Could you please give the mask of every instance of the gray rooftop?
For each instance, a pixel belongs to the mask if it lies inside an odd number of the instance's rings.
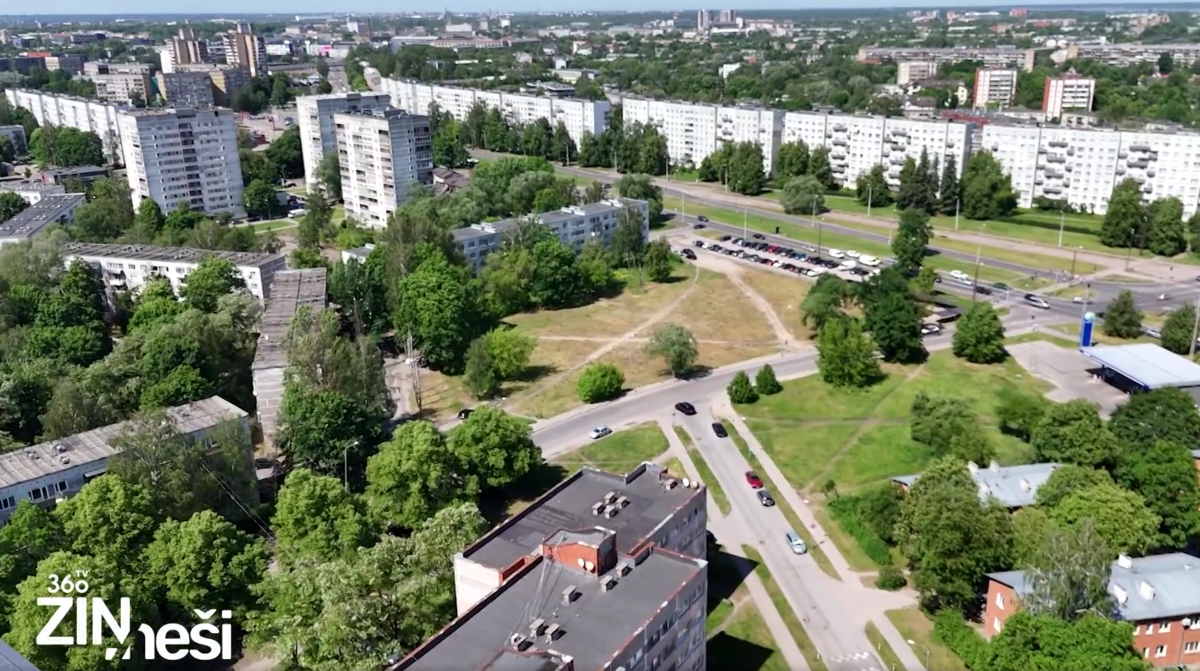
[[[33,178],[0,180],[0,191],[29,191],[60,190],[62,187],[58,185]]]
[[[1106,367],[1150,389],[1174,387],[1187,387],[1200,386],[1200,366],[1153,343],[1135,343],[1126,345],[1108,346],[1081,347],[1080,352]]]
[[[1130,559],[1122,558],[1112,564],[1108,591],[1113,598],[1120,618],[1132,622],[1156,621],[1183,616],[1194,616],[1200,612],[1200,559],[1184,552]],[[1020,596],[1029,593],[1032,588],[1027,574],[1021,570],[988,574],[990,579],[1010,587]]]
[[[644,463],[625,475],[617,475],[585,467],[565,480],[533,504],[494,528],[462,553],[464,558],[496,570],[505,568],[534,551],[548,537],[560,530],[580,530],[601,526],[615,533],[617,551],[624,554],[630,553],[652,536],[659,526],[698,495],[704,497],[704,492],[682,487],[666,488],[661,483],[670,477],[661,465]],[[629,498],[630,504],[609,520],[592,515],[592,506],[601,500],[610,492]]]
[[[978,467],[973,463],[968,464],[972,476],[979,488],[980,498],[985,501],[992,496],[999,502],[1009,508],[1018,508],[1036,504],[1037,491],[1060,465],[1056,463],[1044,463],[1003,467],[993,461],[987,468]],[[919,475],[893,477],[893,481],[910,487],[919,479]]]
[[[528,634],[530,621],[542,617],[547,624],[560,624],[564,634],[550,645],[554,652],[574,659],[574,670],[583,671],[603,670],[642,628],[701,571],[706,571],[706,562],[654,549],[607,593],[600,587],[603,577],[621,574],[614,569],[597,577],[567,563],[538,558],[395,667],[391,671],[552,671],[559,668],[540,642],[522,653],[513,653],[507,643],[514,633]],[[561,594],[569,586],[575,586],[579,596],[571,605],[563,605]],[[620,562],[633,561],[622,556]]]
[[[260,319],[258,343],[252,368],[257,369],[280,367],[286,365],[286,353],[283,343],[293,317],[300,307],[307,306],[317,309],[326,307],[326,268],[311,268],[281,271],[274,274],[270,295]]]
[[[59,222],[61,217],[82,205],[86,198],[84,194],[54,194],[44,196],[37,202],[0,224],[0,238],[30,238],[46,227]]]
[[[198,263],[209,256],[228,260],[236,266],[243,267],[258,268],[276,263],[285,258],[278,254],[210,250],[182,247],[163,247],[147,245],[133,245],[90,243],[68,243],[63,246],[65,255],[99,258],[188,263]]]
[[[552,225],[581,217],[592,216],[613,212],[627,205],[636,207],[646,203],[645,201],[621,198],[603,200],[598,202],[579,205],[543,213],[536,215],[537,220],[544,225]],[[489,236],[497,232],[503,233],[516,227],[522,218],[512,218],[494,222],[485,222],[462,228],[453,230],[452,234],[456,242]]]
[[[16,449],[0,455],[0,487],[7,487],[89,463],[107,459],[118,452],[108,443],[129,426],[130,422],[121,422],[59,439]],[[166,410],[167,416],[178,431],[186,435],[210,429],[224,422],[248,417],[246,412],[222,398],[216,396]]]

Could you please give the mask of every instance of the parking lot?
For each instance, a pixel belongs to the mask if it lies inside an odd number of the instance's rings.
[[[798,248],[791,248],[769,243],[762,240],[737,238],[725,235],[717,243],[698,239],[691,242],[693,247],[776,268],[814,279],[828,272],[851,281],[860,281],[879,272],[879,268],[889,262],[862,255],[853,250],[827,249],[820,255],[814,246],[803,245]]]

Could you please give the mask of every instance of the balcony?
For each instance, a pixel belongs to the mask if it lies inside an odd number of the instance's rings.
[[[1049,163],[1066,163],[1066,157],[1061,155],[1052,155],[1054,154],[1046,156],[1046,161]]]
[[[847,130],[847,126],[843,123],[836,123],[832,126],[835,131],[843,132]]]
[[[1135,152],[1150,152],[1151,148],[1148,144],[1142,143],[1136,143],[1129,146],[1129,150]]]
[[[1127,163],[1128,167],[1136,169],[1146,169],[1149,165],[1149,160],[1132,160]]]
[[[1063,140],[1053,140],[1048,143],[1050,147],[1055,148],[1060,148],[1065,147],[1069,144]]]

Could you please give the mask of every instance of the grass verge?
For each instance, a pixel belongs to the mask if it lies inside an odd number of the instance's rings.
[[[964,663],[952,652],[933,640],[933,622],[916,607],[892,610],[884,613],[904,638],[915,643],[909,645],[921,661],[929,660],[925,667],[930,671],[968,671]]]
[[[714,669],[742,669],[748,671],[788,671],[786,660],[775,648],[776,644],[763,618],[752,602],[740,604],[735,613],[725,621],[722,630],[707,640],[707,667]]]
[[[719,482],[694,444],[686,430],[677,425],[672,427],[685,446],[693,463],[703,482],[707,485],[709,492],[722,515],[730,515],[731,507],[727,497]]]
[[[899,658],[875,625],[869,621],[864,628],[868,639],[879,654],[880,660],[883,664],[885,669],[892,671],[902,671],[903,667]]]
[[[553,461],[569,471],[573,471],[584,466],[590,466],[619,474],[627,473],[644,461],[651,461],[668,451],[669,443],[656,422],[648,422],[612,434],[604,438],[594,441],[574,452],[563,455]]]
[[[817,652],[815,647],[794,611],[771,574],[762,557],[752,548],[742,544],[742,549],[745,557],[757,563],[755,572],[762,581],[766,590],[801,652],[809,664],[811,671],[827,671],[828,668]],[[710,668],[736,668],[715,666]]]

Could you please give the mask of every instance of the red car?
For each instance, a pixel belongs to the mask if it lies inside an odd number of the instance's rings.
[[[752,471],[747,471],[745,474],[745,478],[748,484],[754,489],[760,489],[764,486],[758,475]]]

